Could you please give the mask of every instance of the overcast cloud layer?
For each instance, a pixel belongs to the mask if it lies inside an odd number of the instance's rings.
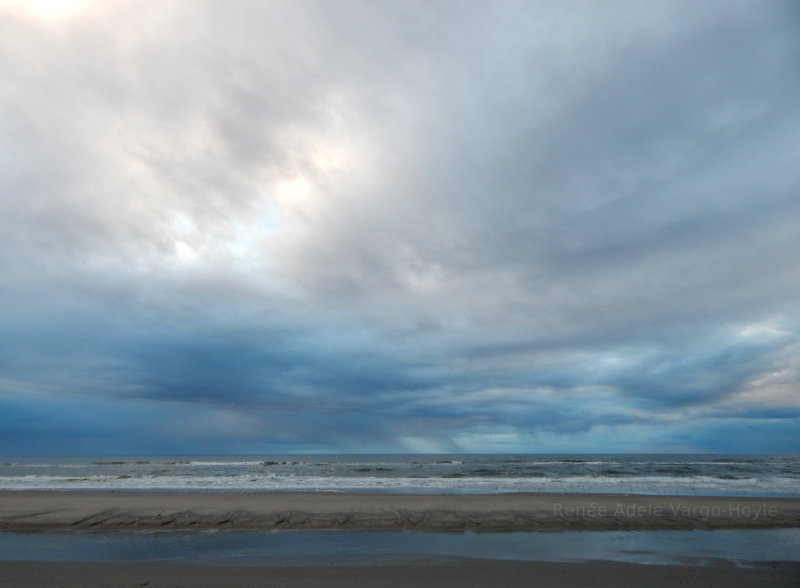
[[[439,451],[496,452],[666,451],[799,452],[800,441],[800,9],[791,1],[548,2],[288,2],[3,0],[0,14],[0,454]]]

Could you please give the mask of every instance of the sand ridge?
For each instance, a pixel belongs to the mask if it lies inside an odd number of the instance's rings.
[[[283,529],[466,531],[603,530],[765,528],[800,527],[800,498],[765,498],[525,493],[456,495],[380,494],[319,492],[227,493],[36,491],[0,491],[0,531],[91,531],[161,529],[244,529],[260,530]]]

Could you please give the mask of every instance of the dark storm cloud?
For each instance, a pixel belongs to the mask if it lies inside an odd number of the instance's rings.
[[[157,5],[77,3],[58,17],[12,1],[0,14],[0,272],[0,398],[4,403],[2,439],[9,452],[45,452],[59,446],[90,453],[93,444],[137,452],[141,446],[228,451],[283,449],[467,450],[624,449],[634,437],[649,449],[738,449],[737,426],[753,438],[777,421],[774,450],[781,450],[797,424],[800,220],[798,157],[800,37],[793,3],[534,3],[174,2]]]

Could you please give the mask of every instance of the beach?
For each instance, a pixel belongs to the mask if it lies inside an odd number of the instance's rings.
[[[719,497],[516,493],[451,495],[387,494],[316,492],[235,493],[213,492],[107,492],[1,491],[0,496],[0,531],[65,531],[170,529],[311,530],[392,530],[501,532],[505,531],[572,530],[716,529],[800,527],[800,498]]]
[[[163,536],[170,531],[309,531],[279,537],[309,537],[323,531],[340,531],[329,538],[352,531],[372,531],[367,535],[378,538],[382,531],[419,531],[410,535],[419,539],[438,533],[484,532],[575,531],[719,530],[714,535],[732,530],[800,528],[800,498],[754,498],[528,493],[441,495],[314,492],[249,493],[195,492],[115,492],[1,491],[0,496],[0,531],[40,535],[55,533],[78,538],[113,533],[115,537],[132,536],[135,530]],[[366,560],[294,561],[207,563],[199,553],[187,561],[17,561],[10,557],[0,562],[0,586],[33,587],[168,586],[172,587],[317,586],[547,586],[638,586],[711,585],[742,586],[795,586],[800,578],[800,564],[785,560],[749,562],[744,568],[725,558],[680,562],[687,565],[647,565],[617,561],[518,561],[481,553],[480,558],[441,556],[421,548],[420,555],[393,555]],[[554,541],[564,533],[552,533]]]

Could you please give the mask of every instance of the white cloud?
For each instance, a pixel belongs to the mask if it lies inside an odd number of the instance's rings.
[[[96,391],[137,390],[182,401],[239,402],[262,411],[306,393],[338,417],[360,403],[380,416],[364,436],[385,427],[406,447],[454,447],[471,437],[522,448],[530,431],[555,431],[605,440],[603,422],[623,436],[663,410],[686,419],[765,404],[788,408],[796,382],[800,224],[796,89],[798,37],[786,5],[739,2],[574,4],[245,2],[48,2],[3,4],[0,16],[0,302],[0,327],[11,335],[0,379],[26,388],[38,381],[45,350],[75,339],[74,354],[92,356],[100,339],[123,368],[94,372],[61,356],[52,371]],[[171,341],[174,364],[207,375],[207,387],[177,367],[160,377],[158,361],[141,349]],[[287,419],[286,440],[315,434],[298,415]],[[573,414],[554,405],[548,394],[564,395],[577,404]],[[442,425],[438,436],[419,433],[435,417]],[[342,424],[333,437],[346,444]]]

